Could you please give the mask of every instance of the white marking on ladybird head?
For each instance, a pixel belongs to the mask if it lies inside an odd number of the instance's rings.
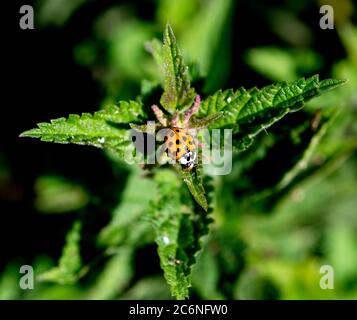
[[[197,153],[193,151],[190,151],[185,154],[179,159],[180,163],[181,164],[185,166],[187,168],[192,168],[197,157]]]

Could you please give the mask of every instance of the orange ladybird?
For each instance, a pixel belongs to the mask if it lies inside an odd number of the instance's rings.
[[[189,135],[188,129],[176,128],[175,127],[167,130],[164,138],[165,146],[165,152],[171,159],[175,160],[179,163],[185,168],[190,169],[192,168],[195,162],[197,155],[195,142],[190,133]]]

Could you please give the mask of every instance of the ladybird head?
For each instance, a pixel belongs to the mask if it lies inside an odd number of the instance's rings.
[[[186,153],[179,159],[180,164],[185,168],[187,169],[191,169],[193,167],[197,156],[197,152],[193,151],[190,151]]]

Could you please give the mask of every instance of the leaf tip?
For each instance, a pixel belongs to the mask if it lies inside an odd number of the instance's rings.
[[[348,81],[348,79],[326,79],[320,82],[320,88],[322,91],[326,91],[334,89],[343,85],[347,83]]]
[[[208,205],[207,201],[205,201],[201,203],[200,204],[206,213],[207,211],[208,213]]]
[[[167,23],[164,32],[164,44],[172,44],[176,43],[176,39],[172,28],[168,21]]]
[[[38,129],[32,129],[25,131],[20,134],[19,137],[22,138],[24,137],[29,138],[38,138],[40,137],[40,133],[39,133]]]

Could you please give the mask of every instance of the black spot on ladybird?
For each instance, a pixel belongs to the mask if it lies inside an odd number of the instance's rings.
[[[168,138],[169,137],[165,136],[164,139],[165,143],[168,139]]]
[[[180,148],[177,148],[176,152],[177,151],[178,154],[180,152]]]
[[[180,144],[180,140],[178,138],[176,141],[177,146],[178,145]]]

